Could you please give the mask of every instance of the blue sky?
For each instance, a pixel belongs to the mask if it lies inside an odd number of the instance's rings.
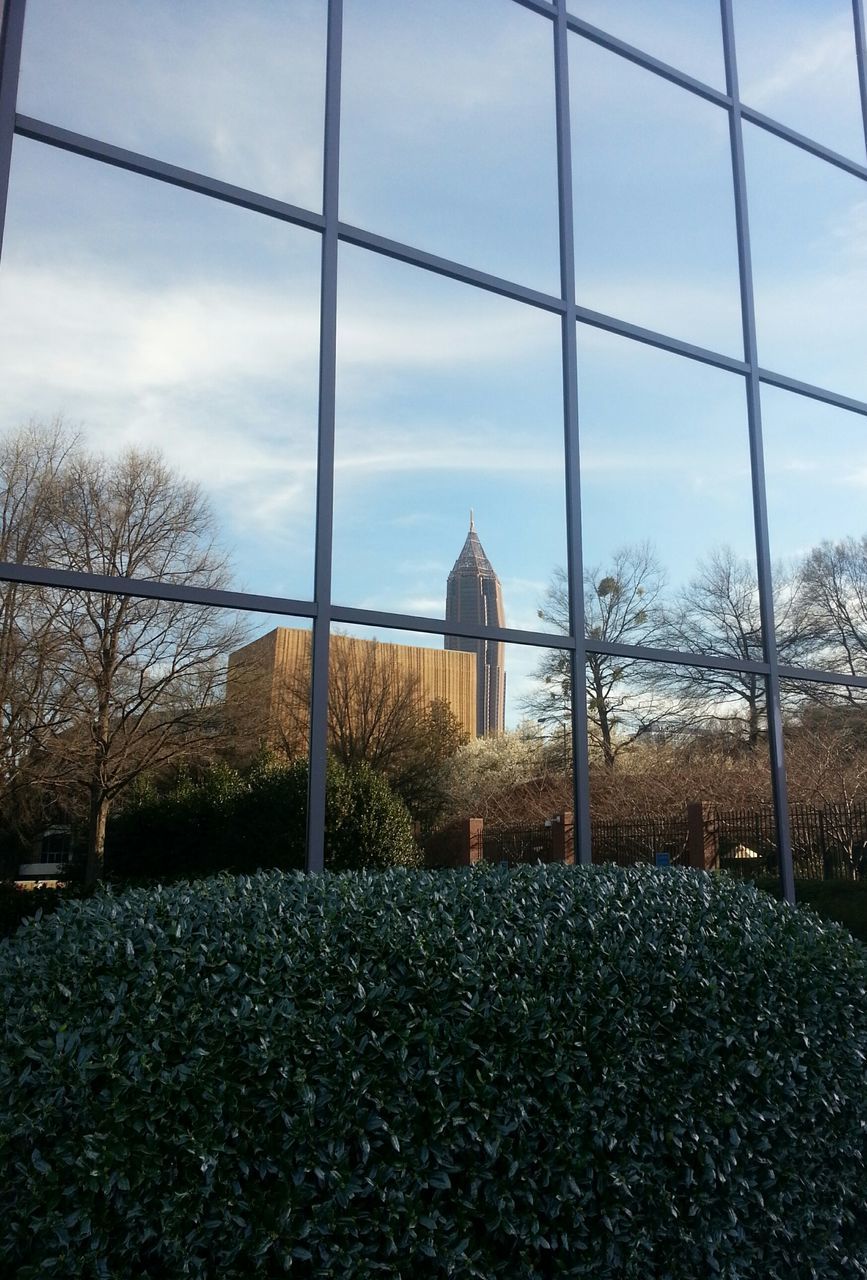
[[[316,452],[319,243],[317,235],[17,138],[0,283],[0,430],[61,415],[97,449],[152,445],[210,493],[244,589],[288,596],[311,596]],[[559,320],[551,315],[344,245],[340,249],[334,598],[339,603],[442,616],[446,575],[463,543],[470,511],[503,584],[508,624],[531,629],[550,572],[566,560]],[[543,290],[558,292],[555,145],[550,24],[510,0],[346,0],[341,218]],[[19,110],[316,209],[320,206],[325,5],[319,0],[284,5],[149,1],[90,0],[86,10],[57,0],[29,0]],[[743,355],[726,112],[573,35],[570,43],[578,290],[582,304],[728,354]],[[588,562],[600,566],[622,542],[653,540],[675,589],[717,544],[753,556],[744,388],[740,378],[582,326],[579,333],[584,530]],[[768,368],[867,399],[867,186],[749,125],[745,126],[760,360]],[[744,100],[864,162],[848,1],[740,0],[735,12]],[[774,555],[792,557],[822,538],[863,532],[867,420],[776,391],[765,396],[769,509]],[[720,87],[723,75],[716,0],[648,4],[575,0],[573,12]],[[514,650],[511,709],[533,654]]]

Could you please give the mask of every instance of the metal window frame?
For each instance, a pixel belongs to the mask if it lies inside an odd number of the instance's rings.
[[[775,642],[771,569],[761,423],[762,383],[867,417],[867,403],[760,366],[757,345],[742,125],[748,122],[867,182],[867,164],[834,151],[740,101],[732,0],[719,0],[725,88],[711,86],[568,12],[567,0],[511,0],[551,24],[557,154],[561,295],[551,295],[339,220],[339,156],[343,0],[328,0],[322,211],[310,210],[15,112],[26,0],[4,0],[0,33],[0,249],[1,253],[14,135],[302,227],[321,237],[319,395],[313,600],[305,600],[112,577],[32,565],[0,564],[0,581],[81,589],[307,619],[313,628],[307,870],[323,871],[329,638],[335,622],[436,635],[455,634],[569,652],[574,690],[582,689],[588,653],[761,675],[767,683],[773,796],[781,854],[781,879],[785,899],[795,902],[781,714],[781,680],[867,688],[867,677],[780,665]],[[567,568],[570,599],[570,634],[469,626],[434,618],[344,606],[332,600],[338,255],[343,242],[558,315],[561,321]],[[742,376],[745,385],[760,603],[764,640],[762,662],[597,641],[584,635],[580,464],[580,391],[577,349],[578,322]],[[728,112],[745,357],[719,352],[583,307],[577,295],[574,258],[573,183],[568,49],[572,35],[586,39]],[[585,700],[573,697],[573,782],[579,862],[590,863],[589,751]],[[852,0],[853,26],[865,139],[867,149],[867,48],[863,0]]]

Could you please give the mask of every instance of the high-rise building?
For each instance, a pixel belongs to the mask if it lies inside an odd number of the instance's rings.
[[[446,601],[446,620],[477,626],[505,627],[501,584],[476,534],[472,511],[469,530],[463,547],[448,577]],[[505,705],[505,682],[504,645],[501,641],[445,636],[445,649],[475,653],[477,666],[476,694],[477,708],[476,735],[480,736],[503,733],[504,727]]]

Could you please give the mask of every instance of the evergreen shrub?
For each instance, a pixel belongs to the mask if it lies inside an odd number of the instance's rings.
[[[867,953],[841,929],[775,902],[750,886],[685,870],[551,866],[308,876],[273,872],[97,896],[64,904],[0,945],[6,1033],[0,1080],[0,1273],[29,1280],[51,1277],[493,1277],[616,1280],[846,1280],[866,1276]]]
[[[170,789],[147,785],[110,820],[106,845],[106,872],[112,879],[121,880],[209,876],[220,871],[248,874],[263,868],[302,870],[305,864],[308,760],[289,762],[264,758],[244,775],[224,764],[214,765],[197,778],[182,775]],[[348,766],[331,757],[327,767],[325,839],[326,867],[332,870],[356,870],[419,865],[422,855],[414,843],[410,813],[385,779],[363,762]]]

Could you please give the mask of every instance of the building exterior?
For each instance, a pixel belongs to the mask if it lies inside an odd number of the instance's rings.
[[[476,661],[472,654],[333,634],[330,647],[329,731],[332,740],[370,745],[395,728],[396,720],[411,724],[421,719],[435,702],[445,702],[468,737],[475,737],[477,720]],[[250,753],[263,743],[292,755],[306,752],[309,726],[311,631],[299,628],[278,627],[230,654],[228,667],[227,704],[236,721],[240,754]]]
[[[471,512],[469,530],[463,547],[448,577],[446,599],[446,621],[463,623],[478,627],[506,627],[501,584],[480,542]],[[474,654],[476,662],[476,736],[496,735],[504,732],[506,675],[505,670],[505,645],[500,641],[446,635],[444,649]]]
[[[0,521],[0,596],[26,641],[39,591],[173,605],[178,651],[141,664],[166,682],[167,701],[191,695],[190,654],[201,651],[204,612],[243,611],[262,636],[262,716],[288,719],[274,680],[309,652],[309,744],[308,869],[322,870],[329,708],[334,654],[365,654],[381,673],[408,663],[425,693],[441,687],[469,732],[501,731],[505,685],[502,645],[473,631],[504,624],[500,588],[473,529],[453,571],[443,617],[436,523],[487,491],[486,534],[509,581],[512,625],[500,634],[531,659],[558,652],[570,692],[577,861],[593,861],[590,772],[600,695],[588,688],[588,658],[605,676],[609,708],[638,744],[676,696],[701,725],[730,723],[745,686],[760,712],[754,769],[772,806],[782,894],[795,901],[789,794],[800,786],[796,750],[813,706],[867,704],[867,543],[860,476],[867,474],[864,209],[867,186],[867,51],[863,5],[692,4],[685,24],[670,5],[599,6],[599,26],[579,0],[422,0],[410,5],[315,0],[291,5],[149,5],[145,24],[139,6],[3,0],[0,57],[0,445],[16,460],[22,423],[80,422],[93,457],[110,459],[130,439],[163,452],[176,493],[187,480],[214,503],[215,541],[242,562],[236,579],[164,528],[147,556],[130,554],[129,531],[158,531],[164,484],[124,529],[106,527],[80,502],[81,537],[25,536],[29,521]],[[361,650],[339,636],[344,626],[440,637],[440,654],[407,645]],[[530,598],[560,568],[565,631]],[[674,635],[654,620],[678,615],[687,586],[696,609]],[[834,48],[836,62],[812,74],[798,51]],[[806,626],[792,625],[793,585],[806,584]],[[62,643],[50,685],[72,684]],[[650,544],[664,573],[628,554]],[[158,647],[167,633],[154,624],[138,640]],[[299,629],[281,657],[277,635]],[[775,575],[797,559],[798,580]]]

